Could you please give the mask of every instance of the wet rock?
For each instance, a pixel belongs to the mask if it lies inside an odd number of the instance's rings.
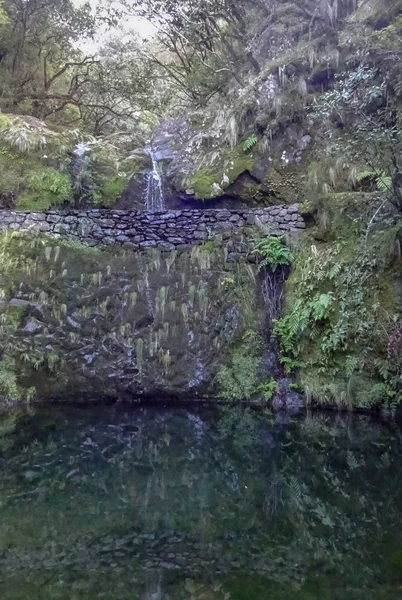
[[[305,401],[303,396],[291,388],[292,382],[289,378],[282,378],[277,381],[277,392],[272,400],[272,407],[278,411],[285,411],[288,413],[298,413],[305,405]]]
[[[22,331],[34,334],[42,330],[44,326],[44,324],[42,323],[34,317],[30,317],[27,321],[26,325],[25,326]]]

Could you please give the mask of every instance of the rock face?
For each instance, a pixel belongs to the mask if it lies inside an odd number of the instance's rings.
[[[42,235],[3,236],[1,240],[0,292],[4,299],[0,307],[1,397],[6,398],[9,392],[20,399],[34,389],[40,399],[87,399],[175,396],[209,396],[215,393],[214,379],[219,366],[230,360],[231,345],[241,338],[247,329],[260,327],[262,309],[257,297],[256,268],[249,264],[229,264],[226,248],[194,247],[190,250],[164,252],[154,249],[142,253],[111,247],[106,249],[92,248]],[[38,223],[52,225],[46,219]],[[43,215],[44,219],[60,215]],[[10,388],[2,388],[5,380]]]
[[[151,248],[158,248],[164,250],[175,250],[201,244],[222,235],[223,240],[227,240],[234,234],[242,234],[246,228],[260,223],[270,229],[274,235],[298,231],[306,227],[297,205],[285,205],[253,210],[173,210],[160,213],[149,214],[142,211],[93,210],[64,212],[52,211],[41,213],[34,213],[14,211],[0,211],[0,231],[22,231],[28,229],[50,235],[56,238],[71,239],[87,243],[91,246],[106,245],[115,245],[134,250],[145,250]]]

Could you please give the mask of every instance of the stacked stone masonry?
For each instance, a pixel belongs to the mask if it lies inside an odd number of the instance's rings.
[[[54,237],[86,242],[89,246],[108,245],[119,245],[137,251],[153,247],[165,250],[173,250],[195,245],[200,245],[219,236],[224,240],[231,238],[235,234],[243,234],[246,230],[264,225],[274,236],[299,231],[305,228],[305,224],[300,214],[298,205],[285,205],[249,210],[227,210],[223,209],[211,210],[172,210],[159,213],[148,213],[140,211],[126,211],[94,209],[81,211],[77,210],[65,212],[51,210],[39,213],[16,211],[0,211],[0,232],[32,230],[45,233]]]

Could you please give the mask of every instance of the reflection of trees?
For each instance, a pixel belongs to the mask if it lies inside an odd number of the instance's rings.
[[[6,452],[9,477],[0,481],[0,501],[7,502],[0,531],[3,549],[15,548],[0,556],[1,566],[18,573],[28,559],[33,581],[43,572],[52,572],[60,562],[69,570],[78,568],[83,555],[89,569],[109,569],[112,564],[135,573],[145,569],[163,571],[171,559],[181,578],[194,577],[197,582],[218,573],[221,578],[240,571],[256,573],[267,579],[300,587],[305,577],[322,569],[350,575],[354,571],[364,573],[368,582],[377,573],[374,554],[382,534],[394,533],[392,527],[399,517],[397,499],[401,497],[398,434],[365,419],[313,415],[287,425],[280,422],[271,412],[239,407],[225,409],[218,419],[182,410],[164,412],[147,409],[95,418],[79,414],[41,417],[39,413],[24,420],[24,427],[15,427],[14,446]],[[41,553],[25,548],[28,538],[21,536],[21,528],[30,531],[29,544],[34,549],[40,540]]]
[[[348,569],[347,559],[375,566],[375,557],[370,554],[377,534],[383,528],[392,527],[393,519],[398,519],[398,506],[395,502],[395,496],[401,493],[398,474],[401,470],[395,450],[400,440],[380,425],[368,419],[355,417],[312,415],[278,434],[278,429],[272,426],[272,416],[252,411],[235,409],[224,416],[220,425],[222,434],[229,440],[235,452],[242,451],[249,457],[248,469],[260,470],[265,463],[264,502],[260,517],[268,519],[268,524],[261,522],[261,531],[270,530],[266,551],[271,555],[277,554],[279,547],[283,552],[283,557],[291,561],[296,558],[308,566],[320,563]],[[265,418],[271,437],[277,436],[275,446],[267,452],[267,438],[260,432]]]

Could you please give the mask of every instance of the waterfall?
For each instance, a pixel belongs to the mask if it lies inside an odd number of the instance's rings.
[[[89,170],[90,160],[91,142],[85,142],[81,141],[76,146],[73,152],[74,157],[72,169],[72,175],[75,195],[76,197],[76,202],[78,203],[85,197],[92,197],[92,190],[90,183]]]
[[[157,160],[156,159],[154,151],[150,147],[149,153],[152,160],[152,171],[148,174],[146,191],[145,204],[147,212],[161,212],[165,210],[165,202],[163,190],[163,184],[162,173]]]

